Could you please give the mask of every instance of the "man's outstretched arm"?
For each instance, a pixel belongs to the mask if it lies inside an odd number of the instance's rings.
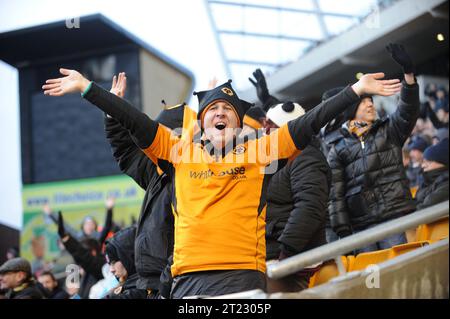
[[[400,80],[396,79],[388,80],[381,80],[385,77],[384,73],[378,73],[374,74],[366,74],[356,83],[344,89],[342,92],[323,102],[299,118],[288,123],[289,132],[297,148],[301,150],[305,148],[309,143],[312,137],[318,134],[321,128],[325,126],[330,121],[343,112],[351,105],[358,102],[360,98],[363,94],[367,94],[385,96],[390,96],[399,92],[401,87]]]
[[[115,119],[124,127],[129,130],[132,135],[134,142],[142,149],[148,148],[152,143],[158,130],[158,123],[149,118],[148,116],[137,109],[125,100],[103,89],[93,82],[91,82],[82,76],[79,72],[62,68],[60,71],[65,77],[47,80],[45,86],[43,84],[44,94],[52,96],[62,96],[69,93],[80,92],[83,97],[107,114]]]

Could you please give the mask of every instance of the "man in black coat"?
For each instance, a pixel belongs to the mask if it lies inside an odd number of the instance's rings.
[[[171,205],[171,191],[172,185],[171,180],[167,173],[167,167],[164,162],[153,163],[135,144],[127,129],[123,127],[112,117],[105,116],[105,129],[107,138],[111,146],[114,157],[123,173],[131,177],[141,188],[146,190],[137,225],[135,245],[135,264],[138,277],[137,288],[147,290],[149,294],[147,298],[169,298],[171,286],[170,266],[166,268],[173,251],[173,217]],[[184,104],[179,106],[163,110],[157,118],[156,121],[172,129],[182,127]],[[120,73],[118,79],[114,80],[111,92],[121,97],[125,95],[126,81],[125,73]],[[165,269],[164,280],[159,280]]]
[[[418,191],[416,198],[418,211],[427,207],[432,206],[449,199],[449,174],[448,167],[449,159],[448,155],[449,147],[449,140],[447,138],[434,145],[427,148],[424,153],[424,160],[422,164],[423,172],[424,182]]]
[[[6,261],[0,268],[0,289],[6,290],[5,299],[44,299],[44,296],[41,291],[37,286],[32,276],[30,263],[26,259],[19,257]]]
[[[355,232],[363,230],[414,211],[415,207],[409,189],[409,183],[402,162],[402,147],[412,131],[419,115],[419,89],[414,77],[412,61],[403,46],[391,43],[387,48],[394,60],[403,67],[405,74],[398,108],[391,116],[381,119],[376,119],[376,113],[371,96],[362,96],[360,102],[349,109],[346,115],[347,120],[332,141],[328,159],[332,171],[333,181],[331,193],[330,218],[332,227],[340,238]],[[401,233],[390,237],[361,249],[360,252],[370,251],[389,248],[406,242],[405,234]]]
[[[315,137],[308,146],[297,156],[289,161],[285,167],[273,176],[268,187],[267,196],[266,227],[266,242],[267,260],[277,259],[281,260],[291,256],[317,247],[326,244],[325,230],[329,191],[331,180],[331,172],[325,157],[321,152],[319,140]],[[299,291],[308,287],[309,279],[317,268],[313,267],[279,280],[268,280],[267,292],[286,291]],[[300,105],[290,102],[278,104],[267,111],[267,118],[278,127],[304,114],[304,109]]]

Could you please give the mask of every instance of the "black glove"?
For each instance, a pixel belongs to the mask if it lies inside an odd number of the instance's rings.
[[[396,62],[402,67],[405,74],[409,74],[414,73],[414,68],[415,70],[414,64],[411,58],[402,44],[390,43],[386,48],[386,49],[390,54],[394,61]]]
[[[63,218],[61,211],[58,211],[58,234],[62,240],[67,234],[65,230]]]
[[[256,69],[253,73],[253,75],[256,80],[256,82],[251,78],[249,78],[249,81],[255,86],[257,93],[258,99],[264,104],[270,97],[270,95],[268,90],[266,81],[264,75],[261,70],[262,69]]]

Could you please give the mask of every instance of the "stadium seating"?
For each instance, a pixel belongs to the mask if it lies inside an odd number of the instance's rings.
[[[448,237],[449,233],[449,218],[448,216],[431,223],[418,226],[416,230],[416,237],[417,241],[427,241],[434,242]]]

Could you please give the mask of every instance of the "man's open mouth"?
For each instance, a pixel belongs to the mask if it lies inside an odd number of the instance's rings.
[[[219,122],[215,124],[215,128],[219,130],[221,130],[225,129],[226,125],[226,124],[222,122]]]

